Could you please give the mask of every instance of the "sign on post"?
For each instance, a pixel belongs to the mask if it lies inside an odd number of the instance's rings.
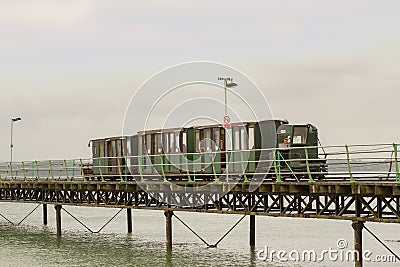
[[[230,117],[226,115],[223,120],[224,120],[224,124],[223,125],[225,129],[229,129],[231,126],[230,121]]]

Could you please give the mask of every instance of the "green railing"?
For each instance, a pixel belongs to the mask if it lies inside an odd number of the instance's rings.
[[[10,163],[4,162],[0,163],[0,181],[13,181],[17,180],[30,181],[64,181],[68,182],[97,180],[104,181],[112,180],[122,182],[133,180],[141,181],[154,180],[165,182],[176,179],[192,182],[203,181],[224,182],[237,181],[250,182],[254,174],[263,175],[266,180],[279,182],[288,181],[298,182],[305,181],[313,183],[320,179],[347,181],[352,183],[364,180],[389,181],[399,182],[398,144],[379,144],[375,145],[355,145],[316,147],[297,147],[292,149],[284,148],[257,150],[227,151],[211,151],[200,153],[182,153],[117,157],[108,157],[89,159],[32,161],[14,162]]]

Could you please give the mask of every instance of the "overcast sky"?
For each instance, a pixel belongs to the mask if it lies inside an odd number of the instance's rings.
[[[121,134],[124,114],[130,99],[139,86],[148,78],[160,70],[179,63],[202,60],[223,63],[238,69],[253,80],[261,89],[268,101],[275,118],[285,118],[294,123],[312,123],[318,127],[323,144],[382,143],[400,142],[398,113],[400,80],[399,66],[400,60],[400,1],[213,1],[117,1],[87,0],[72,1],[30,1],[0,0],[0,87],[1,93],[0,116],[0,160],[9,161],[10,119],[18,115],[23,118],[14,127],[14,160],[52,159],[89,157],[90,153],[87,144],[89,139]],[[240,85],[235,89],[238,94],[244,94],[247,89]],[[223,96],[221,92],[216,92],[215,99]]]

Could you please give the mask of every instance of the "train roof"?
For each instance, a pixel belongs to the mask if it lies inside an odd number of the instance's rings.
[[[138,135],[148,134],[159,133],[164,133],[180,131],[183,129],[188,129],[193,128],[197,129],[216,128],[224,128],[223,124],[212,124],[210,125],[198,125],[187,127],[175,128],[159,129],[140,131],[138,131]],[[237,126],[242,125],[255,124],[261,122],[274,121],[278,121],[282,123],[283,124],[288,124],[288,120],[287,119],[283,120],[279,119],[274,119],[276,120],[271,120],[253,121],[239,122],[231,123],[231,126]]]
[[[119,140],[123,140],[127,138],[129,136],[115,136],[113,137],[100,138],[92,139],[89,141],[104,141]]]
[[[203,125],[187,127],[176,128],[156,129],[142,131],[138,131],[137,134],[140,135],[146,134],[163,133],[175,132],[180,131],[183,129],[188,129],[193,128],[197,129],[214,128],[223,128],[223,124],[213,124],[209,125]],[[283,124],[288,124],[288,120],[287,119],[281,120],[283,119],[276,119],[274,120],[270,119],[272,120],[253,121],[239,122],[231,123],[231,126],[235,126],[253,124],[270,121],[277,121],[282,123]],[[113,136],[115,137],[111,137],[101,138],[91,139],[90,142],[95,141],[102,141],[119,140],[117,139],[123,140],[130,136]]]
[[[163,133],[172,132],[181,131],[183,129],[187,129],[184,127],[180,128],[172,128],[160,129],[156,129],[141,131],[137,131],[138,135],[146,134],[159,133]]]

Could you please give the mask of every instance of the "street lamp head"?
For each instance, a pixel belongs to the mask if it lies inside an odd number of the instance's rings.
[[[227,83],[226,86],[226,87],[231,88],[233,88],[237,86],[237,84],[233,82],[229,82],[231,83]]]
[[[225,87],[229,88],[233,88],[237,86],[237,84],[233,82],[233,78],[229,77],[218,77],[218,80],[223,80],[225,84]]]
[[[12,120],[13,122],[20,121],[22,119],[19,117],[17,118],[13,118]]]
[[[219,77],[216,79],[220,80],[229,81],[233,81],[233,78],[229,77]]]

